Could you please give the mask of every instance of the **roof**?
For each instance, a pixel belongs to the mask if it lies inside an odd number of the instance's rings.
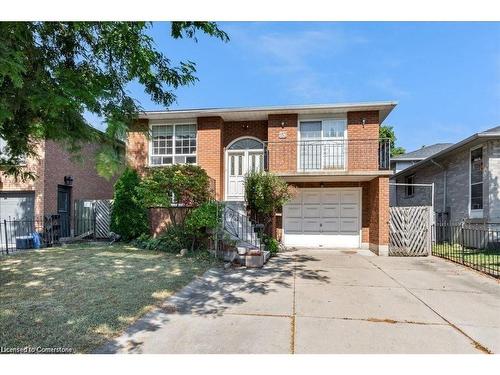
[[[139,114],[139,118],[154,120],[192,118],[207,116],[220,116],[226,121],[246,120],[246,121],[267,119],[269,114],[279,114],[296,113],[300,115],[309,115],[331,113],[343,113],[347,111],[365,111],[376,110],[380,112],[380,122],[381,124],[398,103],[394,101],[385,101],[381,102],[340,103],[332,104],[296,105],[256,107],[208,108],[155,111],[146,111]]]
[[[422,160],[435,154],[453,145],[453,143],[436,143],[436,144],[425,146],[417,150],[412,151],[407,153],[391,157],[391,160],[397,161],[416,160]]]
[[[460,141],[424,159],[401,171],[393,175],[392,178],[396,178],[403,175],[437,159],[445,156],[468,144],[481,139],[500,138],[500,125],[481,132],[476,133],[471,136]]]

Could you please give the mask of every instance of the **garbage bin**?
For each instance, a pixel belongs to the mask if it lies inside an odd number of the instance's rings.
[[[16,237],[16,248],[19,249],[29,249],[33,248],[33,240],[32,236],[18,236],[20,237]]]

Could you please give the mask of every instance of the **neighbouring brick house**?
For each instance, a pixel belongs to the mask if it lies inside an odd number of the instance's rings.
[[[24,168],[36,174],[35,180],[20,181],[0,173],[0,220],[19,219],[31,220],[34,218],[58,213],[71,218],[73,214],[74,201],[81,200],[113,199],[113,187],[115,179],[108,180],[98,175],[94,156],[100,146],[96,143],[89,143],[82,146],[80,161],[75,159],[61,144],[47,140],[37,144],[37,158],[27,158]],[[71,230],[71,219],[64,229],[69,234]]]
[[[430,156],[395,174],[392,179],[393,182],[403,184],[434,184],[434,199],[432,200],[429,188],[425,189],[418,186],[396,186],[393,205],[401,206],[430,205],[434,202],[434,211],[438,213],[445,213],[444,217],[452,223],[465,222],[500,224],[500,194],[499,190],[500,170],[500,126],[481,132],[477,133]]]
[[[286,206],[276,219],[276,234],[287,246],[368,248],[379,254],[387,254],[388,242],[389,190],[388,180],[392,172],[389,165],[389,148],[387,142],[379,140],[379,127],[395,106],[395,102],[313,105],[273,107],[179,110],[142,113],[129,131],[126,148],[128,163],[142,173],[148,168],[175,163],[197,163],[216,181],[216,196],[219,201],[242,202],[244,198],[244,183],[246,172],[264,170],[275,173],[299,188],[299,195]]]

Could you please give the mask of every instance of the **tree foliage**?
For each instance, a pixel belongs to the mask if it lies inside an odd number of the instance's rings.
[[[384,139],[389,139],[390,141],[390,148],[391,156],[395,156],[403,154],[406,152],[404,148],[396,146],[397,137],[396,136],[394,130],[392,126],[385,125],[381,125],[379,129],[379,138]]]
[[[170,216],[176,226],[175,218],[176,216],[172,210],[173,207],[180,205],[188,209],[196,208],[210,200],[213,196],[210,179],[205,170],[198,166],[186,164],[178,164],[166,167],[155,167],[150,169],[138,188],[143,198],[143,202],[146,207],[162,207],[170,210]]]
[[[285,204],[296,195],[296,191],[294,187],[290,185],[280,177],[268,172],[253,172],[248,175],[245,180],[245,197],[248,208],[253,216],[259,221],[267,227],[275,214]]]
[[[147,212],[143,205],[140,193],[137,189],[141,181],[137,172],[131,168],[127,168],[115,184],[114,200],[113,205],[111,219],[111,230],[121,235],[123,239],[130,240],[145,234],[149,231]]]
[[[132,82],[140,84],[155,103],[168,107],[175,99],[174,88],[195,83],[195,63],[191,61],[180,62],[176,67],[157,47],[153,39],[148,33],[153,23],[141,22],[1,22],[0,27],[0,136],[8,144],[0,155],[0,164],[3,173],[27,178],[32,176],[19,166],[25,156],[36,156],[35,144],[42,139],[51,139],[65,144],[70,151],[77,152],[83,142],[94,141],[96,134],[84,118],[85,112],[104,119],[108,125],[106,131],[112,141],[104,143],[98,166],[106,166],[108,174],[121,162],[119,139],[123,139],[128,126],[141,109],[140,104],[128,94],[127,85]],[[171,37],[196,39],[197,31],[227,41],[229,37],[213,22],[171,22]]]

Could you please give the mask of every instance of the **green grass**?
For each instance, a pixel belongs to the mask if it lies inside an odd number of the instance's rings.
[[[206,253],[183,257],[139,249],[126,245],[79,245],[35,251],[0,257],[0,346],[15,347],[69,347],[78,352],[88,352],[100,346],[112,337],[118,334],[139,317],[159,304],[166,298],[214,265],[216,261]]]
[[[498,250],[494,251],[471,249],[466,247],[464,248],[458,244],[451,245],[445,244],[438,244],[432,246],[432,254],[438,256],[444,257],[449,259],[469,266],[473,266],[473,268],[485,268],[489,269],[490,273],[498,275],[500,272],[500,253]]]

